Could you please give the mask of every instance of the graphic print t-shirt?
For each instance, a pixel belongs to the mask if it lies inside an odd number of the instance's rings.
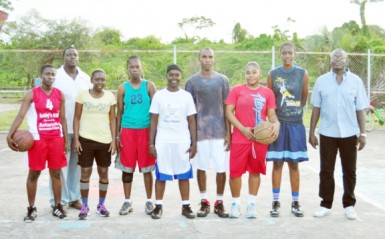
[[[116,98],[111,92],[102,90],[104,93],[102,97],[98,98],[94,98],[89,92],[89,90],[86,90],[79,93],[75,101],[83,105],[82,116],[81,114],[79,134],[81,137],[89,139],[98,142],[106,144],[111,143],[112,137],[110,127],[110,121],[109,117],[110,107],[116,104]]]
[[[269,109],[276,109],[275,98],[273,92],[268,88],[261,86],[258,89],[254,90],[249,89],[244,83],[240,85],[236,86],[231,90],[225,103],[228,105],[235,105],[235,115],[244,127],[255,127],[257,123],[259,123],[262,121],[266,121],[267,111]],[[249,141],[238,129],[234,127],[232,137],[232,143],[249,143]]]

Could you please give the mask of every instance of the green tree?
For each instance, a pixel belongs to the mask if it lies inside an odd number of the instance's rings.
[[[0,0],[0,7],[6,10],[13,11],[14,9],[12,5],[12,2],[9,0]]]
[[[199,17],[183,18],[182,22],[177,23],[180,29],[181,29],[184,35],[186,42],[189,42],[194,43],[198,40],[200,39],[198,32],[199,31],[203,29],[211,27],[215,25],[215,23],[212,19],[204,17],[205,16],[201,16]]]
[[[233,43],[238,43],[242,42],[247,39],[247,34],[248,34],[246,30],[242,28],[239,22],[237,23],[236,23],[233,29],[232,34]]]
[[[362,27],[363,32],[364,36],[370,36],[370,31],[369,33],[368,27],[366,23],[365,12],[366,4],[369,3],[379,2],[383,2],[383,0],[351,0],[350,2],[354,4],[356,4],[360,6],[360,16]]]
[[[120,45],[121,43],[121,37],[122,35],[120,31],[116,29],[112,28],[105,27],[95,33],[93,38],[97,41],[95,42],[100,42],[104,45]]]

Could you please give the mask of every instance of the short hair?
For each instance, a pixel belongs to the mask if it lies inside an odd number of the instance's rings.
[[[295,52],[295,45],[293,43],[289,42],[286,42],[282,44],[280,48],[280,52],[282,52],[282,49],[285,47],[289,47],[293,49]]]
[[[182,72],[182,71],[179,66],[175,64],[172,64],[167,66],[167,71],[165,72],[169,73],[169,71],[173,70],[177,70],[181,72]]]
[[[337,51],[340,51],[344,57],[345,58],[347,59],[347,54],[343,49],[339,48],[338,48],[334,50],[333,50],[330,55],[331,58]]]
[[[245,67],[245,69],[249,66],[254,66],[258,68],[258,70],[260,70],[260,66],[257,62],[253,61],[252,62],[248,62]]]
[[[130,61],[136,59],[140,61],[140,57],[136,55],[133,55],[129,57],[127,61],[127,65],[128,65]]]
[[[77,50],[74,45],[72,45],[68,47],[63,50],[63,57],[64,57],[67,50],[72,49]]]
[[[49,64],[44,64],[46,65],[42,65],[40,69],[40,74],[42,74],[45,69],[50,68],[54,68],[56,71],[56,69],[53,65]]]
[[[199,55],[198,56],[200,57],[202,52],[205,51],[212,51],[214,54],[214,50],[212,48],[206,47],[204,48],[203,48],[199,51]]]
[[[91,75],[91,79],[93,79],[94,75],[98,73],[102,73],[106,74],[104,70],[100,69],[97,69],[93,71]]]

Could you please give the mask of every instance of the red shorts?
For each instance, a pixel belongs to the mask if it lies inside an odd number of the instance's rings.
[[[255,142],[247,144],[232,144],[230,152],[230,178],[235,178],[240,177],[247,171],[253,174],[266,174],[266,156],[268,145],[262,144]],[[253,154],[253,147],[255,152]]]
[[[136,162],[138,162],[138,166],[141,171],[148,171],[144,169],[151,167],[153,168],[155,164],[155,158],[151,156],[148,152],[149,144],[148,146],[149,138],[149,128],[139,129],[135,129],[121,128],[120,139],[122,147],[120,149],[120,158],[122,165],[126,167],[134,170],[136,166]]]
[[[35,140],[32,148],[28,150],[29,169],[37,171],[45,170],[46,162],[48,163],[48,168],[53,169],[60,169],[67,166],[67,160],[64,151],[64,138],[52,138],[54,139],[49,139]]]

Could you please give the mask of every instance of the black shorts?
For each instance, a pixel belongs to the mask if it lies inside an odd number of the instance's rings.
[[[109,167],[111,164],[111,152],[108,152],[110,145],[111,144],[105,144],[81,137],[79,137],[79,140],[82,147],[81,155],[79,155],[79,159],[78,164],[82,167],[92,167],[93,165],[94,158],[95,158],[96,164],[101,167]]]

